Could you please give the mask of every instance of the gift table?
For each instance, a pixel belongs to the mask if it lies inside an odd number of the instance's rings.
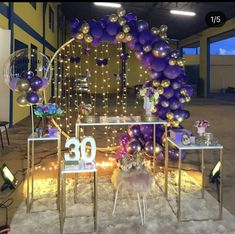
[[[219,197],[219,218],[217,219],[222,219],[223,198],[223,150],[223,146],[218,144],[216,145],[201,145],[191,144],[186,146],[181,143],[175,141],[171,138],[167,136],[167,141],[176,147],[179,151],[178,172],[178,186],[177,205],[177,217],[178,221],[193,221],[191,220],[182,220],[181,217],[181,176],[182,156],[182,150],[200,150],[201,152],[202,172],[202,186],[201,190],[203,200],[204,198],[204,171],[205,167],[204,162],[204,151],[207,150],[219,150],[220,154],[220,159],[221,165],[220,170],[220,174],[221,180],[220,178]],[[198,220],[198,219],[194,221],[202,221],[206,219],[204,219]],[[164,166],[168,167],[168,160],[166,160],[167,165]],[[168,186],[168,181],[166,181],[166,186]],[[166,176],[166,180],[168,179]]]
[[[57,152],[58,170],[57,189],[57,208],[59,208],[59,204],[60,198],[59,200],[60,182],[59,184],[60,178],[60,171],[61,171],[60,167],[61,163],[60,164],[61,158],[61,135],[59,131],[56,136],[45,136],[39,137],[37,133],[34,133],[30,135],[27,139],[27,198],[26,202],[27,206],[27,212],[31,212],[30,211],[33,201],[34,181],[34,174],[35,154],[35,142],[42,141],[57,141]],[[30,176],[31,178],[31,184],[30,181]],[[30,184],[31,186],[31,191],[30,188]]]
[[[165,136],[167,136],[167,121],[164,121],[156,117],[152,116],[138,116],[126,117],[128,116],[121,117],[93,116],[89,116],[86,118],[81,118],[83,119],[78,118],[75,129],[75,135],[79,140],[80,132],[80,127],[97,126],[103,126],[132,125],[147,125],[152,124],[153,126],[153,139],[156,139],[156,125],[164,125],[165,129],[165,133],[164,131]],[[165,145],[165,165],[164,169],[165,179],[165,195],[167,195],[167,191],[168,171],[168,143],[166,140]],[[156,159],[156,153],[154,150],[153,159],[153,167],[155,173]],[[153,141],[153,148],[155,149],[156,145],[156,141]]]

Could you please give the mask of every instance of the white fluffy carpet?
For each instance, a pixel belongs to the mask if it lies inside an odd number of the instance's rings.
[[[164,176],[161,172],[155,176],[151,190],[147,196],[147,208],[146,223],[142,227],[138,208],[136,195],[122,191],[119,195],[115,216],[112,216],[113,205],[115,190],[110,178],[104,177],[98,177],[98,233],[111,234],[154,234],[158,233],[171,234],[235,234],[235,217],[224,208],[223,220],[219,221],[194,221],[178,223],[176,218],[164,196],[162,190],[164,183]],[[12,229],[12,234],[55,234],[60,233],[59,226],[59,217],[55,202],[56,184],[55,179],[35,180],[35,199],[31,213],[27,215],[25,200],[19,207],[14,216],[10,225]],[[92,185],[87,177],[79,180],[78,191],[78,203],[74,205],[74,192],[73,188],[74,184],[74,179],[67,179],[67,216],[64,228],[64,233],[91,233],[93,229],[92,204]],[[184,172],[182,174],[182,218],[214,218],[218,217],[218,204],[214,198],[206,192],[205,196],[205,200],[200,198],[201,194],[200,188],[188,174]],[[177,173],[172,171],[169,175],[169,202],[176,212],[176,195]],[[71,218],[74,214],[76,217]]]

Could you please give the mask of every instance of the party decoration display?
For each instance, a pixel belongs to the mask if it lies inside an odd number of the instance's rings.
[[[38,105],[36,109],[35,108],[34,113],[37,117],[46,118],[44,117],[48,118],[53,117],[57,117],[63,115],[64,111],[54,103],[49,103],[48,105],[44,105],[42,104]]]
[[[16,100],[17,104],[22,107],[42,103],[43,100],[40,92],[46,89],[50,82],[52,74],[52,69],[49,63],[49,59],[45,55],[40,52],[36,50],[23,49],[15,52],[11,54],[7,61],[4,65],[4,78],[5,82],[12,91],[20,93]],[[42,76],[46,73],[46,77]]]

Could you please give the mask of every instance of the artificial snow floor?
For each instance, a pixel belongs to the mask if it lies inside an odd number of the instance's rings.
[[[155,234],[159,233],[170,234],[231,234],[235,234],[235,217],[229,213],[225,208],[223,211],[223,220],[219,221],[191,221],[178,223],[175,215],[172,211],[171,206],[176,212],[177,172],[169,172],[169,203],[163,195],[164,181],[164,175],[160,172],[155,175],[151,191],[147,194],[147,206],[146,223],[141,225],[136,194],[130,194],[125,191],[121,191],[118,198],[115,215],[112,215],[113,204],[115,191],[110,177],[98,177],[98,233],[111,234],[121,233],[122,234]],[[13,234],[44,234],[48,233],[55,234],[60,233],[59,224],[59,215],[56,209],[56,179],[46,179],[44,180],[36,180],[34,193],[35,199],[30,215],[26,213],[26,205],[25,200],[19,207],[14,216],[10,225]],[[70,234],[75,233],[93,233],[93,226],[92,183],[91,178],[86,178],[79,179],[78,192],[78,203],[74,205],[74,180],[70,178],[66,180],[66,188],[67,216],[64,227],[64,233]],[[187,219],[192,218],[218,218],[218,203],[209,193],[205,192],[205,199],[201,199],[201,192],[200,187],[186,172],[182,172],[182,217]]]

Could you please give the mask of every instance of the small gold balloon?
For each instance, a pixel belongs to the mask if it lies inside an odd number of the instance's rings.
[[[167,39],[167,34],[165,33],[160,33],[161,40],[162,39]]]
[[[185,88],[181,88],[180,90],[180,94],[185,95],[187,95],[187,90]]]
[[[161,85],[161,86],[165,88],[170,86],[170,81],[165,79],[166,80],[162,80]]]
[[[166,25],[161,25],[159,29],[160,29],[160,32],[165,33],[167,32],[168,28],[168,26]]]
[[[167,122],[167,127],[171,127],[171,122]]]
[[[151,110],[152,113],[156,113],[157,112],[157,108],[154,106]]]
[[[93,37],[87,34],[86,36],[85,34],[85,38],[84,38],[87,43],[91,43],[93,41]]]
[[[129,33],[128,32],[125,36],[125,40],[128,42],[130,42],[133,38],[133,36]]]
[[[89,32],[90,28],[89,24],[88,23],[84,23],[81,27],[80,31],[81,30],[84,34],[87,34]]]
[[[191,101],[191,97],[190,96],[186,96],[185,100],[187,101],[185,102],[190,102]]]
[[[159,28],[155,27],[152,27],[151,30],[152,34],[157,35],[161,32],[160,31]]]
[[[156,144],[155,151],[156,154],[158,154],[162,152],[163,150],[162,146],[160,144]]]
[[[177,65],[180,65],[178,66],[183,67],[185,64],[185,59],[183,58],[178,58],[177,61]]]
[[[117,14],[120,18],[121,17],[125,16],[126,12],[126,10],[125,9],[121,7],[122,8],[117,9]]]
[[[173,121],[172,122],[172,126],[176,128],[180,127],[179,126],[179,121],[175,120]]]
[[[84,38],[84,34],[81,32],[80,32],[76,34],[76,39],[81,40]]]
[[[156,80],[155,79],[152,83],[155,88],[159,87],[160,86],[160,82]]]
[[[119,41],[122,41],[125,37],[125,36],[124,32],[120,32],[116,35],[116,39]]]
[[[109,16],[110,23],[111,22],[117,22],[118,18],[119,17],[115,14],[113,14]]]
[[[175,58],[171,58],[168,63],[170,64],[168,65],[174,66],[176,63],[177,62]]]
[[[164,88],[162,87],[158,87],[157,90],[158,94],[162,95],[164,92]]]
[[[22,95],[18,97],[16,101],[19,106],[21,107],[25,107],[25,106],[29,105],[29,104],[26,98],[26,95]]]
[[[166,115],[167,119],[169,119],[169,120],[173,119],[174,115],[172,112],[168,112]]]
[[[29,90],[30,86],[29,81],[26,79],[20,79],[19,81],[18,79],[16,86],[17,90],[19,90],[21,92],[27,92]]]
[[[128,33],[130,31],[130,27],[128,25],[124,25],[123,28],[123,32]]]
[[[121,17],[121,19],[120,17],[118,21],[121,26],[123,26],[127,23],[126,22],[125,18]]]

